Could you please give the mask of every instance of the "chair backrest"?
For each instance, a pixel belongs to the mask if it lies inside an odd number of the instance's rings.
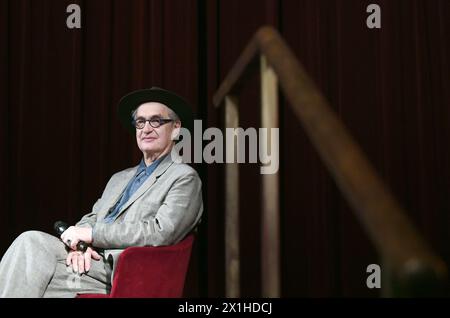
[[[110,297],[143,297],[147,298],[168,297],[182,297],[185,279],[188,268],[192,247],[194,240],[194,234],[190,234],[182,241],[175,245],[168,246],[148,247],[130,247],[124,250],[119,257],[118,263],[116,268]]]

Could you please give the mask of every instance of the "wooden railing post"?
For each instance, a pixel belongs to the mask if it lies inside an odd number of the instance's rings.
[[[267,127],[278,127],[277,84],[277,77],[289,105],[299,120],[314,147],[344,196],[383,260],[387,264],[383,294],[387,296],[420,295],[433,295],[441,291],[442,284],[447,282],[448,276],[446,263],[431,248],[418,232],[410,219],[378,175],[343,123],[329,105],[326,99],[321,93],[278,32],[271,27],[263,27],[255,35],[246,47],[214,95],[213,101],[217,108],[225,101],[227,109],[227,127],[238,127],[237,100],[228,96],[241,88],[241,80],[247,72],[254,71],[255,58],[262,54],[262,124]],[[275,257],[279,257],[278,175],[263,176],[262,194],[263,198],[262,243],[262,252],[263,296],[279,296],[279,264]],[[238,169],[235,163],[226,166],[226,187],[227,213],[226,238],[227,296],[239,297],[239,276]]]
[[[271,174],[262,174],[262,229],[261,233],[262,281],[262,297],[280,297],[280,267],[279,263],[280,255],[279,251],[280,247],[279,214],[279,173],[278,172]],[[268,129],[267,136],[267,142],[260,142],[261,153],[279,153],[278,139],[276,140],[274,149],[271,148],[272,143],[271,138],[276,138],[271,133],[271,128],[279,128],[278,89],[278,84],[277,77],[273,70],[268,64],[266,59],[262,54],[261,59],[261,118],[262,128]],[[278,160],[278,154],[275,159]]]
[[[227,163],[225,166],[225,200],[226,204],[225,219],[225,241],[226,283],[226,297],[235,298],[240,297],[240,270],[239,247],[239,170],[237,160],[237,153],[238,149],[237,145],[236,136],[233,135],[233,140],[226,140],[226,159]],[[238,99],[234,96],[227,96],[225,99],[225,128],[237,128],[239,124]]]

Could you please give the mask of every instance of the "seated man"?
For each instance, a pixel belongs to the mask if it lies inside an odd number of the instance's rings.
[[[136,137],[137,145],[144,155],[138,166],[121,171],[112,176],[101,197],[94,205],[91,213],[87,214],[74,226],[69,227],[59,238],[42,232],[29,231],[22,234],[12,243],[0,262],[0,297],[75,297],[77,293],[109,293],[116,262],[123,249],[132,246],[151,246],[169,245],[179,242],[198,225],[203,209],[201,183],[196,171],[186,164],[173,162],[171,154],[175,138],[182,127],[190,127],[193,117],[189,105],[180,97],[168,91],[156,88],[132,92],[121,99],[118,110],[121,121]],[[91,245],[84,253],[76,250],[78,241],[83,241]]]

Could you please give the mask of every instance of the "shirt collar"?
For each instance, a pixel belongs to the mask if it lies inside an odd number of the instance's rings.
[[[141,174],[144,170],[147,175],[148,175],[152,173],[156,168],[164,159],[167,155],[167,154],[159,158],[153,162],[148,166],[147,167],[143,158],[141,160],[137,171],[137,175]]]

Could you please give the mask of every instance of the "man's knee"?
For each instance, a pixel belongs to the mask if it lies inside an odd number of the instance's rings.
[[[43,256],[49,257],[49,254],[54,255],[58,259],[65,259],[67,255],[67,251],[64,244],[61,240],[54,236],[44,232],[38,231],[26,231],[19,235],[13,243],[11,247],[14,250],[20,250],[29,253],[33,253],[34,257],[38,257]]]
[[[25,240],[35,241],[41,239],[42,235],[47,233],[33,230],[29,231],[27,231],[20,234],[17,238],[19,240]]]
[[[37,244],[42,245],[40,244],[45,244],[45,241],[51,238],[52,236],[46,233],[40,231],[36,231],[32,230],[34,231],[28,231],[24,232],[17,237],[16,241],[21,244],[30,245]]]

